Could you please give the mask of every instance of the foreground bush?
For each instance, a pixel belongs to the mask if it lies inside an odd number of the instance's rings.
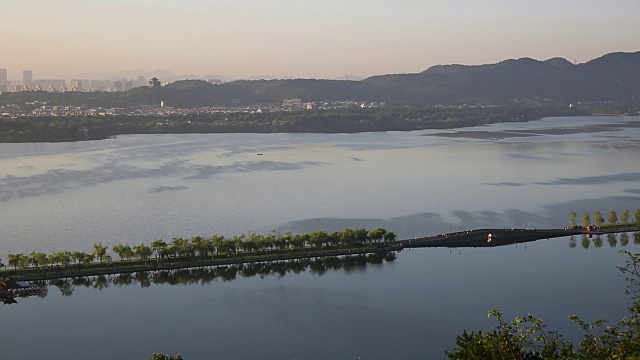
[[[601,359],[632,359],[640,360],[640,254],[633,254],[622,249],[621,253],[627,254],[625,266],[619,268],[628,281],[627,292],[632,298],[632,306],[628,308],[628,315],[612,326],[607,326],[605,320],[599,320],[592,323],[586,323],[575,315],[569,317],[584,333],[583,339],[577,345],[556,332],[548,331],[543,321],[530,314],[524,317],[516,317],[512,322],[506,322],[500,311],[493,309],[489,311],[489,317],[494,317],[498,323],[490,332],[476,331],[469,333],[465,330],[456,338],[456,349],[444,351],[449,359],[502,359],[506,360],[563,359],[578,359],[582,360]]]

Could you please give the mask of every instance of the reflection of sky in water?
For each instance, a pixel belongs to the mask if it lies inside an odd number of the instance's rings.
[[[8,236],[5,248],[26,251],[23,239],[54,249],[58,247],[86,249],[89,237],[108,244],[119,242],[109,234],[114,231],[145,241],[158,237],[205,235],[214,232],[230,235],[250,231],[281,229],[313,230],[320,224],[332,229],[380,223],[404,236],[427,235],[456,227],[499,226],[513,227],[516,222],[542,226],[563,226],[568,211],[585,211],[607,199],[618,199],[615,204],[632,208],[637,198],[632,190],[640,177],[634,170],[639,168],[638,118],[547,118],[538,122],[496,124],[457,130],[348,134],[280,134],[134,135],[93,142],[49,144],[0,144],[0,203],[2,207],[2,226]],[[420,214],[436,214],[426,222]],[[562,204],[580,204],[580,208],[568,208]],[[438,134],[458,134],[455,138]]]

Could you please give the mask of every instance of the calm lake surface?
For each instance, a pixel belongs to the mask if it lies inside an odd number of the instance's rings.
[[[242,234],[246,232],[340,230],[349,227],[382,227],[396,232],[400,239],[482,227],[517,227],[540,228],[568,226],[568,212],[636,210],[640,205],[640,117],[577,117],[545,119],[527,123],[507,123],[452,130],[349,134],[268,134],[134,135],[93,142],[42,144],[0,144],[0,257],[6,262],[6,254],[74,250],[91,252],[93,243],[134,245],[160,238]],[[577,335],[567,316],[575,313],[589,322],[603,317],[617,322],[629,304],[623,276],[615,269],[625,261],[619,250],[640,251],[631,233],[626,242],[619,234],[611,244],[605,236],[603,246],[577,239],[573,248],[568,237],[497,248],[467,249],[415,249],[398,253],[396,261],[346,269],[248,277],[183,285],[112,284],[104,288],[74,286],[70,297],[50,285],[47,297],[19,298],[17,304],[0,306],[0,323],[9,324],[0,341],[5,358],[56,359],[79,358],[104,359],[148,359],[153,352],[180,353],[187,359],[440,359],[463,329],[487,329],[495,323],[485,316],[490,308],[501,308],[508,318],[533,312],[553,329]]]

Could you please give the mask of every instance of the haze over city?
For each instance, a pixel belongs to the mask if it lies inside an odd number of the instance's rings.
[[[640,32],[637,19],[640,3],[634,0],[618,0],[614,5],[605,1],[539,1],[532,3],[486,1],[481,4],[469,0],[455,2],[400,0],[394,2],[317,0],[302,2],[286,0],[259,1],[143,0],[98,2],[28,0],[3,4],[3,20],[0,24],[2,51],[0,67],[9,69],[9,80],[20,80],[23,70],[33,70],[38,78],[63,78],[138,69],[149,70],[164,69],[179,74],[209,75],[214,74],[233,79],[257,76],[315,78],[365,77],[378,74],[419,72],[436,64],[480,64],[497,62],[507,58],[531,57],[542,60],[558,56],[580,63],[616,51],[637,51]]]

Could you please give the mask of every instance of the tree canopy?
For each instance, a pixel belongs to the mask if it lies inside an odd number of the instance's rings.
[[[628,314],[615,325],[607,325],[606,320],[598,320],[590,324],[575,315],[568,316],[584,334],[582,340],[577,344],[555,331],[548,330],[544,321],[531,314],[521,317],[517,317],[512,321],[506,321],[500,311],[493,309],[489,311],[489,317],[496,319],[497,324],[488,332],[476,331],[469,332],[465,330],[456,339],[456,347],[445,352],[447,358],[460,360],[475,359],[492,359],[533,360],[551,359],[555,360],[602,359],[640,359],[640,255],[621,250],[627,257],[624,266],[618,268],[627,277],[628,285],[627,293],[631,295],[633,303],[628,309]]]

